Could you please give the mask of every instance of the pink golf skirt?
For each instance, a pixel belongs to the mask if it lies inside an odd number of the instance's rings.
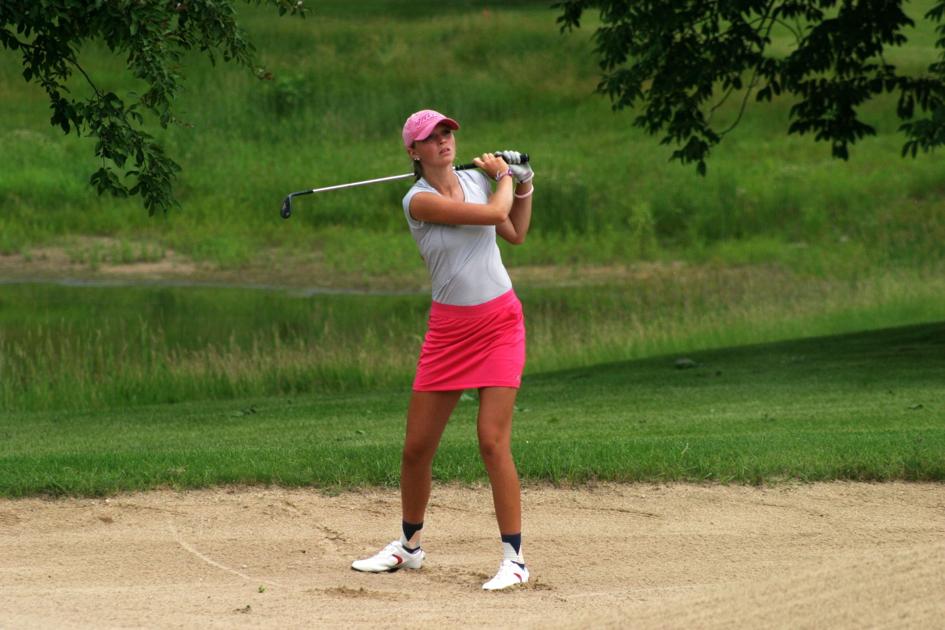
[[[432,302],[427,330],[419,357],[417,371],[413,386],[414,391],[445,391],[489,387],[506,387],[519,388],[525,361],[525,330],[522,306],[513,289],[485,303],[472,306],[458,306]]]

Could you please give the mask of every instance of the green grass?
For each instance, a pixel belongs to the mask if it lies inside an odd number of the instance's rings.
[[[793,275],[772,267],[696,268],[674,267],[612,285],[521,289],[529,334],[529,361],[517,412],[515,451],[524,478],[574,484],[594,479],[663,481],[674,480],[761,483],[786,479],[945,480],[945,292],[940,276],[891,273],[838,280]],[[0,286],[0,495],[61,494],[92,495],[161,486],[192,487],[232,483],[312,484],[324,488],[396,483],[405,404],[428,301],[428,295],[299,295],[278,291],[168,287],[75,287],[25,284]],[[436,463],[437,479],[467,482],[485,479],[475,446],[474,401],[467,396],[450,425]],[[690,358],[697,367],[677,369],[675,359]]]
[[[799,261],[790,248],[805,247],[803,260],[828,264],[837,246],[872,253],[858,262],[905,265],[941,260],[945,226],[941,192],[945,166],[933,157],[902,160],[893,99],[880,99],[864,107],[864,117],[879,133],[856,146],[848,163],[831,160],[828,147],[785,133],[790,102],[783,98],[770,105],[752,104],[738,129],[713,152],[708,177],[698,178],[693,169],[666,162],[671,150],[631,126],[632,112],[613,113],[606,99],[593,91],[600,73],[593,53],[593,14],[579,31],[562,35],[546,2],[490,3],[433,3],[435,11],[390,0],[353,8],[350,2],[318,2],[307,20],[280,18],[264,8],[241,7],[244,24],[274,80],[260,83],[244,70],[191,57],[186,64],[187,83],[177,102],[185,124],[157,134],[185,168],[177,189],[183,207],[165,216],[148,218],[137,202],[97,197],[86,181],[96,167],[90,139],[63,136],[47,124],[45,93],[23,82],[16,54],[0,50],[0,139],[5,149],[0,158],[0,253],[19,253],[81,234],[149,244],[236,270],[272,248],[302,256],[317,250],[331,268],[368,274],[409,272],[418,265],[399,210],[404,185],[390,184],[301,199],[290,223],[278,218],[279,203],[288,191],[409,171],[398,137],[406,114],[430,105],[460,119],[460,156],[510,146],[530,151],[538,174],[532,234],[527,247],[507,250],[508,264],[609,264],[645,260]],[[99,45],[82,50],[82,60],[104,88],[124,93],[140,88],[123,74],[121,59],[109,57]],[[918,72],[937,59],[932,28],[920,20],[911,45],[888,53],[887,60]],[[733,97],[715,114],[727,121],[735,117],[739,100]],[[931,3],[927,1],[908,8],[918,17]],[[79,94],[88,89],[78,79],[72,87]],[[775,42],[787,50],[786,36]]]
[[[788,479],[945,480],[945,322],[691,353],[695,368],[677,369],[672,355],[527,376],[519,398],[513,447],[522,478],[567,483],[595,480],[638,481],[701,481],[763,483]],[[0,415],[0,496],[38,494],[94,495],[164,486],[183,488],[232,483],[314,485],[327,488],[397,483],[407,387],[355,393],[250,398],[223,402],[197,402],[84,413],[38,412]],[[467,396],[453,416],[434,464],[436,480],[472,482],[485,480],[475,441],[475,400]]]
[[[527,244],[501,250],[514,276],[548,268],[546,281],[515,283],[526,308],[529,353],[514,446],[523,477],[565,483],[595,479],[766,482],[784,479],[945,479],[943,380],[945,165],[931,157],[902,161],[893,101],[881,98],[862,110],[879,134],[855,146],[850,162],[838,162],[810,138],[786,136],[788,99],[750,107],[741,124],[712,155],[707,178],[667,161],[671,149],[631,127],[632,112],[615,113],[594,90],[599,72],[592,51],[593,16],[578,33],[560,35],[547,2],[425,4],[376,0],[366,3],[320,2],[308,20],[279,19],[263,8],[244,7],[244,22],[274,80],[260,83],[243,70],[189,58],[178,112],[187,123],[156,133],[184,168],[177,190],[182,208],[150,219],[137,202],[97,197],[86,181],[96,165],[90,139],[62,135],[47,124],[45,94],[22,81],[17,56],[0,50],[0,252],[42,264],[51,245],[88,269],[184,257],[276,284],[288,274],[308,286],[383,286],[387,279],[424,276],[400,210],[401,184],[382,185],[298,199],[291,222],[277,217],[281,200],[288,191],[409,171],[398,137],[403,118],[421,106],[440,109],[461,120],[460,156],[511,146],[531,152],[537,173],[534,217]],[[325,487],[396,483],[405,404],[429,301],[428,293],[302,296],[287,292],[203,287],[0,284],[0,495],[95,494],[159,486],[193,487],[225,483],[313,484]],[[441,480],[483,480],[473,431],[474,402],[465,401],[450,424],[435,466]],[[82,51],[83,63],[104,88],[122,93],[140,88],[123,75],[122,62],[93,43]],[[912,45],[887,55],[887,60],[918,72],[937,59],[934,30],[921,22]],[[595,265],[625,270],[593,282]],[[685,354],[699,367],[677,371],[672,360]],[[731,120],[739,105],[734,97],[716,115]],[[909,5],[917,17],[932,3]],[[560,286],[575,268],[576,286]]]
[[[425,292],[400,295],[317,294],[309,297],[284,291],[199,287],[106,286],[102,287],[14,284],[0,286],[0,411],[99,409],[211,399],[358,391],[410,385],[430,299]],[[690,267],[677,265],[627,273],[624,279],[572,287],[518,287],[526,312],[529,340],[527,375],[657,355],[945,319],[945,285],[940,274],[897,271],[829,278],[791,273],[774,266]]]

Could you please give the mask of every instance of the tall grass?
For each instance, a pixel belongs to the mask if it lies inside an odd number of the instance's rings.
[[[281,18],[258,6],[242,8],[243,21],[273,79],[262,83],[242,69],[211,65],[195,55],[186,64],[188,82],[176,105],[185,124],[157,134],[185,168],[177,189],[183,208],[150,220],[136,202],[97,197],[86,182],[97,165],[91,157],[91,140],[64,136],[47,125],[45,93],[22,82],[17,56],[0,51],[0,145],[0,253],[16,253],[75,234],[150,240],[195,258],[234,269],[252,262],[262,250],[276,248],[301,254],[317,249],[333,267],[364,259],[367,269],[406,270],[416,258],[389,254],[410,248],[399,209],[404,186],[389,184],[301,199],[291,223],[277,218],[280,200],[289,190],[409,171],[398,137],[404,116],[424,106],[444,110],[461,120],[460,156],[511,146],[531,152],[538,175],[532,240],[511,264],[588,262],[598,264],[678,257],[700,260],[783,260],[785,246],[804,244],[810,259],[829,254],[839,244],[870,251],[869,263],[908,265],[941,258],[945,224],[941,195],[945,165],[933,158],[901,160],[893,100],[879,99],[864,108],[864,116],[880,133],[855,147],[849,163],[831,160],[828,147],[785,133],[789,100],[751,106],[738,129],[713,152],[708,177],[700,178],[689,168],[667,163],[670,150],[631,127],[632,113],[612,113],[606,99],[593,93],[599,71],[593,53],[593,14],[577,32],[561,35],[546,2],[484,3],[401,3],[393,1],[364,3],[318,2],[307,20]],[[123,74],[122,62],[94,43],[82,50],[82,61],[103,87],[123,93],[140,88]],[[935,59],[933,30],[920,19],[913,46],[889,54],[888,60],[917,71]],[[739,100],[734,98],[715,113],[726,120],[735,118]],[[909,6],[918,18],[930,2]],[[78,80],[71,86],[78,95],[90,89]]]
[[[154,287],[77,287],[21,284],[0,286],[0,411],[107,408],[182,401],[321,392],[364,391],[383,387],[409,388],[425,325],[429,295],[319,295],[304,297],[283,292],[239,289]],[[522,289],[529,339],[527,375],[643,357],[920,322],[941,321],[945,313],[945,283],[940,275],[897,271],[845,279],[796,275],[776,267],[654,267],[609,285]]]

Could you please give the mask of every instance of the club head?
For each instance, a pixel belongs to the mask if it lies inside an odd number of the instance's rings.
[[[283,219],[289,219],[291,215],[291,194],[284,199],[281,209],[280,213]]]

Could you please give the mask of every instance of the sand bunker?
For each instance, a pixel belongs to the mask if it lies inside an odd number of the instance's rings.
[[[794,628],[933,627],[945,620],[945,485],[824,483],[770,487],[605,484],[573,489],[526,485],[524,551],[534,580],[515,592],[485,593],[479,587],[497,569],[500,553],[488,487],[435,486],[424,532],[428,562],[422,570],[370,576],[349,570],[350,560],[373,552],[396,536],[400,518],[397,490],[365,490],[330,496],[313,489],[230,488],[188,492],[158,491],[98,499],[0,500],[0,628],[194,627],[209,628],[418,627],[422,628],[475,627]]]

